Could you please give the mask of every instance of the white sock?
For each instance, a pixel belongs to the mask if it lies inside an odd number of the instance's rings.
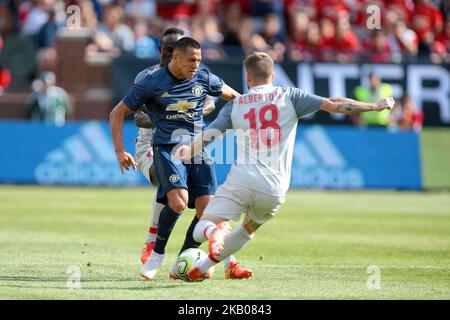
[[[216,224],[208,220],[199,220],[194,230],[193,235],[194,240],[201,243],[207,241],[212,233],[216,227]]]
[[[212,257],[210,254],[209,258],[204,260],[200,263],[199,268],[202,272],[206,272],[210,267],[221,261],[223,261],[234,253],[240,250],[249,240],[253,239],[253,235],[249,234],[241,224],[240,226],[233,231],[225,237],[224,242],[224,247],[221,253],[217,256]]]
[[[156,241],[157,232],[157,228],[160,215],[161,212],[164,207],[164,205],[156,201],[156,193],[153,199],[153,203],[151,215],[150,220],[150,226],[145,243],[148,244],[148,243]]]
[[[224,262],[224,269],[226,270],[229,266],[232,263],[230,262],[235,262],[236,260],[234,256],[232,255],[231,255],[225,259]]]

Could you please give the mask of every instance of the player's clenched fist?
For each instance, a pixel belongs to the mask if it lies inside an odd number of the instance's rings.
[[[118,151],[120,152],[116,152],[117,161],[118,161],[122,175],[124,174],[124,167],[128,172],[131,165],[134,171],[137,167],[137,164],[131,155],[127,152],[123,151]]]
[[[395,104],[395,100],[392,98],[386,98],[379,101],[376,106],[376,110],[374,111],[381,111],[386,109],[390,110],[393,109],[393,108]]]

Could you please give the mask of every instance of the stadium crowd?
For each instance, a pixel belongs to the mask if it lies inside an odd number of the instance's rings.
[[[241,59],[255,51],[265,51],[277,62],[287,61],[372,62],[386,63],[415,62],[450,63],[450,0],[242,0],[8,0],[0,0],[0,54],[4,39],[11,34],[24,36],[38,48],[36,83],[40,80],[39,73],[55,71],[58,53],[55,45],[57,33],[60,28],[83,28],[90,36],[90,43],[86,48],[86,55],[102,54],[113,57],[121,55],[134,55],[141,58],[158,58],[159,37],[165,29],[172,26],[180,28],[201,43],[203,57],[210,60]],[[414,103],[406,98],[382,125],[394,124],[399,127],[420,130],[424,116],[414,116],[414,120],[402,121],[402,117],[411,113],[402,110]],[[11,82],[10,72],[0,64],[0,94]],[[353,119],[355,124],[361,125],[361,119]]]
[[[205,59],[218,60],[236,56],[240,58],[254,51],[266,51],[277,63],[285,60],[302,61],[334,61],[411,62],[427,59],[435,63],[450,62],[450,0],[286,0],[105,0],[1,0],[0,5],[0,39],[9,33],[18,32],[32,39],[39,48],[50,48],[54,46],[57,30],[69,22],[67,8],[72,5],[80,6],[81,26],[89,29],[92,41],[86,52],[105,52],[115,56],[122,54],[132,54],[144,58],[158,57],[158,40],[160,33],[170,25],[182,28],[201,43]]]

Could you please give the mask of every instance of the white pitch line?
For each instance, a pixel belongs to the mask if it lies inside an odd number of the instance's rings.
[[[450,270],[450,267],[446,267],[424,266],[394,266],[372,265],[360,266],[353,265],[355,266],[349,265],[275,265],[264,265],[264,267],[273,268],[314,268],[337,269],[365,269],[370,266],[376,266],[382,269],[437,269]]]
[[[262,264],[245,264],[249,267],[277,268],[290,269],[361,269],[365,269],[371,266],[375,266],[381,269],[425,269],[446,270],[450,270],[450,266],[446,267],[441,267],[422,265],[415,266],[413,265],[386,266],[373,264],[369,265],[288,265],[266,264],[260,263]],[[34,267],[38,266],[41,267],[46,266],[46,264],[37,262],[31,263],[25,263],[21,264],[16,262],[1,262],[0,266],[17,265],[18,268]],[[101,263],[91,262],[90,268],[104,266],[134,266],[138,267],[141,265],[138,263]],[[71,263],[57,263],[47,264],[48,267],[55,266],[62,266],[67,267],[73,265],[85,266],[86,262],[75,262]],[[164,270],[164,263],[162,268]]]

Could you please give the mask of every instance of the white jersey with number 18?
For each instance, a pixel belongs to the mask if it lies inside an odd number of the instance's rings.
[[[207,129],[217,129],[223,132],[227,129],[234,129],[237,137],[237,158],[230,171],[227,178],[227,183],[247,188],[272,195],[284,195],[289,188],[292,162],[298,119],[319,109],[323,102],[323,98],[315,95],[309,94],[300,89],[280,87],[269,85],[260,85],[252,88],[245,94],[227,103],[222,109],[215,121]]]

